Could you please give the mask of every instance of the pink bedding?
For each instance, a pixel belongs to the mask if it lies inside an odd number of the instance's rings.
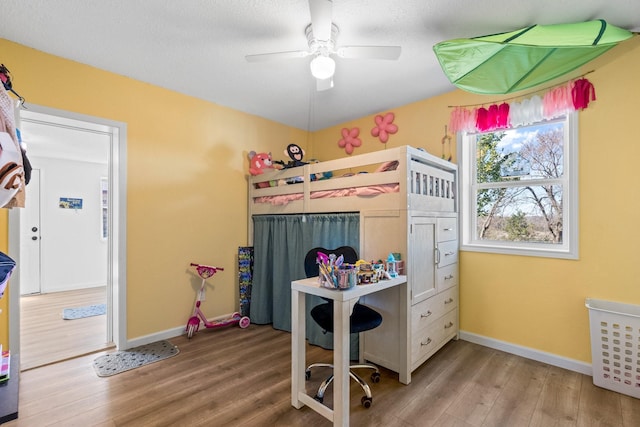
[[[312,192],[310,196],[313,199],[339,197],[357,196],[368,197],[375,196],[381,194],[399,192],[399,183],[391,183],[372,186],[347,188],[335,190],[325,190]],[[271,196],[254,197],[254,203],[270,203],[273,205],[285,205],[292,201],[303,199],[303,194],[301,193]]]

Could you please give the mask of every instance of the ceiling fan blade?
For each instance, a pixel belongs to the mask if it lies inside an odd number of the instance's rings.
[[[397,60],[401,53],[401,46],[343,46],[336,49],[336,53],[340,58],[361,59],[372,59],[393,60]]]
[[[245,58],[247,62],[262,62],[274,60],[304,58],[311,54],[307,51],[286,51],[284,52],[275,52],[271,53],[259,54],[246,55]]]
[[[330,40],[331,36],[332,12],[332,0],[309,0],[310,13],[312,29],[314,37],[319,40],[326,41]]]

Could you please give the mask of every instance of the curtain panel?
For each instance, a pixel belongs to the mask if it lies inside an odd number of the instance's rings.
[[[257,215],[253,217],[254,225],[254,269],[250,310],[251,323],[262,324],[272,324],[275,329],[291,332],[291,281],[305,278],[304,259],[307,252],[315,247],[336,248],[343,246],[351,246],[359,253],[359,213],[340,213],[334,214]],[[329,349],[333,349],[333,335],[322,331],[309,314],[311,307],[326,302],[317,296],[306,295],[306,335],[310,343]],[[351,359],[358,359],[358,343],[357,334],[351,334]]]

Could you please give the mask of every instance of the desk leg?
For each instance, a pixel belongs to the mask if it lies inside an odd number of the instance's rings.
[[[349,426],[349,410],[350,400],[349,385],[350,339],[350,310],[349,301],[340,302],[334,301],[334,389],[334,426]]]
[[[305,405],[298,398],[300,392],[306,392],[305,381],[305,357],[305,337],[306,333],[305,322],[305,294],[296,290],[292,290],[292,304],[291,308],[292,318],[292,330],[291,334],[292,344],[291,353],[292,357],[291,370],[292,368],[291,382],[291,405],[298,409]]]

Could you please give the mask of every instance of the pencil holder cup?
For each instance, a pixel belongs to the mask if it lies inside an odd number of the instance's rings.
[[[336,269],[327,274],[321,272],[319,278],[321,286],[332,289],[344,290],[353,288],[357,282],[357,269],[352,267],[341,268]]]

